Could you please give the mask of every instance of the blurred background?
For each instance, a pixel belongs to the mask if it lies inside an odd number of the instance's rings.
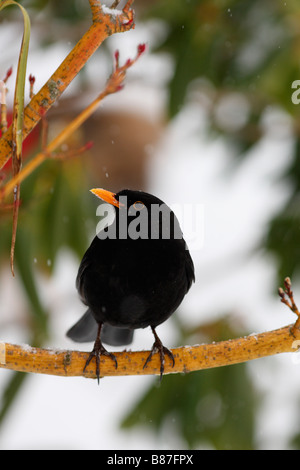
[[[138,43],[147,43],[147,51],[128,73],[124,90],[105,99],[100,109],[66,144],[66,148],[77,148],[91,140],[94,144],[91,150],[71,159],[47,161],[21,185],[21,203],[16,246],[15,279],[11,275],[9,261],[12,221],[12,212],[0,207],[0,340],[45,347],[91,350],[92,344],[76,345],[65,337],[65,332],[85,312],[74,287],[79,261],[95,234],[97,202],[88,189],[96,186],[115,191],[125,188],[140,189],[153,193],[175,208],[192,203],[201,209],[201,219],[196,228],[187,223],[182,227],[196,267],[196,282],[178,311],[157,330],[167,347],[221,340],[281,327],[293,322],[295,317],[278,299],[277,290],[287,275],[291,277],[296,300],[300,303],[299,280],[300,254],[300,151],[299,128],[300,106],[293,97],[293,82],[300,79],[300,6],[298,0],[135,0],[136,29],[107,39],[49,113],[49,140],[99,94],[112,70],[114,50],[119,49],[121,63],[135,56]],[[297,353],[256,360],[250,363],[180,375],[165,376],[160,384],[156,377],[102,378],[99,388],[93,380],[21,374],[0,369],[0,449],[300,449],[300,362]],[[41,87],[88,28],[91,21],[88,1],[26,0],[20,2],[30,14],[32,26],[28,71],[36,77],[35,91]],[[23,26],[19,9],[10,7],[0,13],[0,74],[2,79],[12,64],[15,73]],[[24,143],[24,164],[40,147],[40,128],[36,128]],[[150,329],[136,331],[132,350],[149,349],[153,341]],[[11,114],[15,74],[7,83]],[[11,171],[10,162],[0,173],[4,183]]]

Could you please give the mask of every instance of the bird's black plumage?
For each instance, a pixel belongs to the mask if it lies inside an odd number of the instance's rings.
[[[149,362],[154,352],[158,350],[161,360],[161,375],[163,371],[165,352],[174,361],[172,353],[163,346],[156,333],[155,328],[166,320],[179,306],[194,280],[194,269],[193,262],[182,235],[177,218],[168,206],[156,197],[141,191],[123,190],[116,194],[110,193],[108,201],[115,205],[115,218],[111,225],[101,230],[94,239],[82,259],[77,276],[76,286],[83,302],[89,307],[81,319],[66,333],[74,341],[82,342],[95,340],[95,345],[86,366],[95,355],[97,367],[96,371],[99,380],[99,356],[103,354],[111,356],[117,366],[116,358],[103,347],[102,342],[112,345],[126,345],[131,343],[134,329],[150,326],[155,337],[154,345],[145,365]],[[98,195],[102,196],[103,190],[92,190]],[[127,233],[123,232],[125,226]]]

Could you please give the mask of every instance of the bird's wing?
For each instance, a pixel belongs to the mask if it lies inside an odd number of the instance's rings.
[[[80,264],[76,280],[76,287],[83,303],[89,306],[87,301],[85,292],[87,279],[94,278],[94,283],[98,286],[102,285],[103,287],[107,284],[111,274],[112,258],[114,256],[114,252],[109,243],[108,245],[109,240],[105,241],[100,241],[96,236],[87,251],[85,253]]]
[[[185,267],[187,284],[187,288],[186,293],[189,290],[193,282],[195,282],[195,273],[193,261],[190,254],[188,250],[186,250],[185,257],[186,255],[186,260]]]
[[[83,279],[84,281],[84,274],[87,268],[89,267],[90,263],[88,257],[86,252],[80,264],[76,280],[76,287],[78,291],[81,301],[86,304],[86,302],[83,288],[84,286]]]

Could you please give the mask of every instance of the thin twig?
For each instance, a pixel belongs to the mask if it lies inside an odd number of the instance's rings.
[[[115,0],[111,6],[110,8],[113,9],[117,8],[118,4],[119,6],[120,0]]]
[[[145,44],[140,44],[137,49],[137,53],[135,59],[128,59],[123,66],[119,66],[119,55],[117,51],[115,54],[115,67],[104,89],[92,103],[88,106],[55,137],[43,150],[39,153],[13,178],[1,188],[1,196],[4,198],[13,191],[14,187],[19,184],[42,163],[53,154],[53,152],[73,134],[93,113],[97,109],[104,98],[110,94],[115,93],[121,90],[123,86],[123,82],[126,76],[127,70],[138,60],[145,50]]]
[[[300,330],[300,313],[294,299],[294,295],[292,290],[291,287],[291,281],[289,277],[286,277],[284,281],[284,285],[285,289],[280,288],[278,289],[278,293],[281,299],[281,302],[288,306],[291,311],[297,315],[297,319],[295,323],[291,328],[291,334],[295,337],[296,330]]]
[[[24,123],[22,137],[24,140],[41,119],[41,109],[47,112],[57,100],[92,55],[106,38],[115,33],[124,32],[134,28],[134,13],[131,7],[133,0],[128,1],[119,15],[111,15],[102,11],[101,4],[98,0],[89,0],[92,13],[93,22],[91,26],[81,39],[42,88],[34,96],[24,110]],[[12,150],[12,129],[10,127],[0,140],[0,169],[4,166],[11,156]]]
[[[10,67],[7,72],[5,78],[2,80],[0,80],[0,105],[1,109],[0,128],[2,134],[6,132],[7,130],[7,108],[6,97],[7,91],[6,84],[8,80],[12,73],[12,67]]]

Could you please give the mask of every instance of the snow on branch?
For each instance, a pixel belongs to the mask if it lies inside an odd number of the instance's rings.
[[[299,312],[294,300],[289,278],[285,279],[285,290],[279,288],[279,294],[283,302],[298,316],[295,323],[276,330],[250,335],[243,337],[214,343],[179,347],[172,350],[175,360],[175,364],[173,368],[171,361],[167,360],[165,366],[165,373],[184,373],[235,364],[278,354],[297,352],[300,348],[300,341]],[[92,378],[96,378],[95,367],[93,361],[83,374],[83,370],[89,353],[80,351],[34,348],[30,346],[15,345],[8,343],[0,342],[0,368],[31,373],[36,373],[68,377],[81,376]],[[100,376],[160,375],[160,362],[159,355],[155,354],[146,369],[142,368],[150,351],[141,351],[133,352],[126,351],[115,353],[118,364],[117,370],[109,358],[101,357]]]

